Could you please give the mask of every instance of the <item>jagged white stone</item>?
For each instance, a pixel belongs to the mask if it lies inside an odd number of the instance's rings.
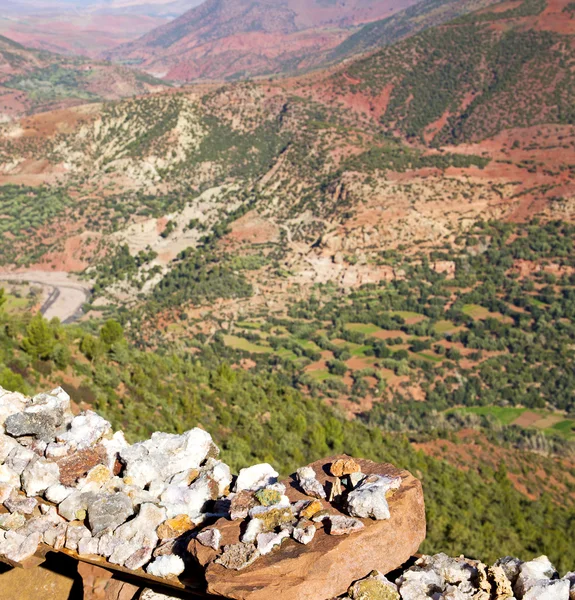
[[[153,504],[142,504],[138,515],[133,519],[123,524],[115,530],[113,537],[123,542],[115,546],[110,554],[110,562],[127,566],[132,569],[140,568],[150,560],[154,549],[158,543],[157,528],[166,518],[166,511]]]
[[[292,533],[292,537],[298,542],[304,545],[308,544],[314,539],[316,532],[316,527],[312,524],[302,526],[298,524],[294,529]]]
[[[280,533],[269,532],[271,533],[261,533],[257,535],[256,541],[257,549],[261,555],[266,555],[272,552],[274,548],[279,547],[285,539],[289,538],[290,534],[287,530],[280,530]]]
[[[241,543],[254,543],[258,535],[262,532],[263,526],[263,521],[259,519],[251,519],[248,523],[245,531],[241,538]]]
[[[3,504],[12,494],[16,487],[16,486],[11,484],[5,483],[0,483],[0,504]]]
[[[211,479],[217,483],[217,493],[218,497],[223,496],[228,491],[232,481],[232,476],[230,467],[221,461],[217,461],[213,459],[208,459],[208,474]]]
[[[107,454],[107,466],[112,472],[117,459],[122,451],[129,447],[129,445],[125,438],[124,431],[117,431],[108,439],[103,439],[101,442],[105,449]]]
[[[43,534],[43,539],[44,543],[52,547],[57,550],[63,549],[66,539],[66,534],[68,526],[68,522],[65,522],[60,524],[46,530]]]
[[[217,551],[220,547],[221,543],[221,532],[216,528],[211,528],[205,530],[198,534],[196,538],[198,542],[207,547],[209,547]]]
[[[4,505],[11,513],[18,512],[25,514],[32,514],[37,504],[37,500],[31,496],[30,498],[22,496],[13,491],[10,497],[4,502]]]
[[[44,497],[50,502],[55,504],[59,504],[62,502],[76,490],[70,487],[65,486],[60,483],[57,483],[47,488],[44,493]]]
[[[373,518],[377,520],[384,520],[390,518],[389,506],[387,501],[386,494],[391,491],[399,488],[401,484],[401,477],[390,477],[375,475],[371,475],[365,479],[362,483],[349,493],[347,501],[348,511],[351,516],[362,518]]]
[[[26,536],[20,534],[14,531],[8,531],[6,532],[0,531],[0,554],[13,562],[20,563],[32,557],[36,552],[41,541],[41,534],[37,532]]]
[[[274,470],[272,466],[267,463],[262,463],[247,468],[241,469],[236,481],[234,491],[239,492],[243,490],[255,491],[273,484],[277,482],[278,472]]]
[[[296,475],[300,486],[304,492],[309,496],[320,499],[326,499],[326,493],[323,487],[319,481],[313,468],[306,466],[297,470]]]
[[[0,529],[9,530],[15,530],[19,529],[24,526],[26,522],[26,518],[23,514],[18,512],[6,514],[0,514]]]
[[[515,594],[521,597],[527,597],[527,594],[531,588],[540,588],[542,591],[547,582],[553,578],[557,577],[557,571],[548,558],[549,557],[543,555],[520,565],[518,575],[514,587]]]
[[[51,486],[59,483],[60,470],[57,464],[41,458],[30,462],[23,472],[21,477],[22,483],[22,488],[29,497],[41,495]]]
[[[72,449],[70,445],[66,443],[52,442],[47,445],[45,452],[46,458],[51,459],[56,459],[61,458],[66,456],[70,453]]]
[[[120,456],[126,465],[125,476],[134,484],[143,487],[157,479],[168,481],[173,475],[192,468],[198,468],[206,459],[211,452],[216,448],[209,433],[197,427],[180,435],[158,432],[154,433],[149,440],[128,447],[120,451]]]
[[[521,600],[570,600],[570,583],[566,580],[539,580],[530,587],[523,596]]]
[[[24,470],[32,460],[38,458],[37,454],[28,448],[26,448],[18,444],[10,453],[4,463],[19,475],[21,475]]]
[[[149,564],[146,570],[150,575],[158,577],[176,577],[183,573],[185,569],[184,561],[178,555],[167,555],[165,556],[160,556],[154,559],[154,561]]]
[[[13,438],[2,433],[0,433],[0,465],[4,463],[9,454],[19,445],[17,441]]]
[[[178,600],[178,598],[161,593],[152,590],[146,587],[142,592],[138,600]]]
[[[58,513],[69,521],[79,520],[83,520],[86,515],[88,507],[97,497],[96,494],[89,492],[85,493],[76,490],[65,498],[58,506]]]
[[[84,538],[92,538],[90,531],[80,522],[73,522],[68,525],[66,532],[66,537],[64,547],[70,550],[77,551],[80,540]]]
[[[74,417],[70,424],[70,428],[65,432],[58,434],[56,438],[58,442],[69,444],[72,449],[79,450],[86,449],[94,445],[98,442],[105,436],[110,436],[112,431],[111,424],[107,421],[92,411],[87,411],[75,417]]]
[[[1,387],[0,388],[0,434],[5,432],[4,425],[7,417],[23,411],[26,407],[27,399],[23,394],[16,392],[10,392]]]
[[[199,517],[208,501],[214,499],[214,491],[211,486],[209,478],[205,476],[202,476],[188,488],[177,485],[169,485],[160,497],[160,505],[166,508],[168,518],[172,518],[181,514],[186,514],[193,519]]]
[[[20,478],[18,474],[12,469],[7,465],[0,465],[0,483],[4,483],[13,486],[18,486],[20,483]]]
[[[84,537],[79,540],[78,545],[78,553],[81,555],[98,555],[99,539],[91,537]]]

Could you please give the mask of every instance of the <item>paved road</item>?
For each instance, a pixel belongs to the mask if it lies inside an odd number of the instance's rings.
[[[58,317],[62,322],[67,323],[77,320],[82,314],[82,306],[89,297],[90,285],[65,272],[54,272],[30,271],[29,272],[7,273],[0,273],[0,281],[14,281],[25,282],[42,287],[46,296],[41,309],[42,314],[48,319]]]

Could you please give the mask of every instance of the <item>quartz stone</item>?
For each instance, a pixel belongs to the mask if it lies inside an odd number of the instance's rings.
[[[268,463],[262,463],[247,468],[241,469],[235,483],[235,491],[240,492],[243,490],[256,491],[277,482],[278,472],[273,469]]]
[[[22,483],[22,487],[28,497],[41,495],[48,488],[59,483],[59,469],[58,464],[39,458],[30,462],[23,472],[21,477]]]
[[[153,576],[166,578],[171,577],[176,577],[183,573],[185,569],[184,561],[178,555],[166,555],[155,558],[146,569],[147,573]]]

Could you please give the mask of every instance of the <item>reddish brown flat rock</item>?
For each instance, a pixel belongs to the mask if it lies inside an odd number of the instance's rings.
[[[240,600],[324,600],[345,593],[351,582],[364,577],[373,570],[388,573],[405,563],[418,549],[425,537],[426,529],[423,493],[420,482],[409,473],[387,464],[379,464],[358,458],[362,473],[402,476],[402,486],[389,500],[391,519],[384,521],[361,519],[365,526],[361,531],[345,536],[329,536],[321,524],[312,543],[305,546],[292,539],[285,541],[280,549],[261,557],[248,567],[240,571],[233,571],[213,562],[219,553],[192,540],[188,549],[206,569],[206,577],[209,593]],[[243,521],[219,520],[212,527],[218,528],[222,534],[222,546],[239,543]],[[336,456],[311,464],[322,484],[335,481],[329,469],[332,462],[345,456]],[[288,496],[292,502],[308,498],[299,490],[294,476],[285,481]],[[323,500],[322,505],[333,514],[343,514],[335,505]]]
[[[77,451],[72,454],[57,461],[60,471],[60,480],[63,485],[72,486],[81,478],[86,476],[89,471],[94,467],[101,464],[106,464],[107,460],[106,450],[103,446],[99,445],[94,447],[83,450]]]

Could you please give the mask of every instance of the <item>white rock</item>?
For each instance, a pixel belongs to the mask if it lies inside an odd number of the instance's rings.
[[[316,479],[317,477],[316,473],[313,468],[308,466],[305,466],[298,469],[297,470],[296,474],[298,478],[298,480],[312,479]]]
[[[178,600],[178,598],[161,593],[152,590],[146,587],[142,592],[138,600]]]
[[[208,472],[213,481],[215,481],[218,487],[217,492],[218,497],[223,496],[228,491],[232,481],[232,476],[230,467],[221,461],[215,461]]]
[[[97,498],[96,494],[90,493],[83,493],[76,490],[65,498],[58,506],[58,513],[69,521],[80,520],[84,520],[87,512],[88,506]]]
[[[19,512],[23,514],[32,514],[37,504],[37,500],[32,497],[29,498],[16,493],[14,490],[10,497],[4,502],[4,506],[11,512]]]
[[[196,538],[198,542],[207,547],[209,547],[217,551],[220,547],[221,543],[221,532],[216,528],[211,528],[205,530],[198,534]]]
[[[566,580],[539,580],[531,587],[528,590],[523,597],[523,600],[570,600],[570,583]]]
[[[169,485],[160,497],[160,505],[166,508],[168,518],[172,518],[185,513],[193,519],[199,517],[203,510],[207,502],[213,499],[213,490],[207,477],[202,476],[194,482],[190,488],[187,488],[176,485]]]
[[[29,464],[33,460],[37,459],[38,457],[33,451],[18,444],[10,453],[4,463],[19,475],[21,475],[24,470]]]
[[[70,550],[77,551],[80,540],[84,538],[92,538],[90,531],[83,525],[79,522],[73,522],[68,525],[66,532],[66,538],[65,542],[64,547]]]
[[[63,548],[66,540],[66,536],[68,525],[67,523],[60,523],[62,524],[56,525],[52,528],[46,530],[43,535],[43,539],[44,543],[52,547],[57,550],[59,550]]]
[[[388,492],[398,489],[401,484],[401,477],[393,478],[375,475],[371,475],[364,480],[357,488],[350,492],[347,499],[348,511],[351,516],[362,518],[373,518],[377,520],[384,520],[390,518],[390,512],[386,496]]]
[[[13,438],[2,433],[0,433],[0,464],[3,464],[10,453],[19,445],[17,441]]]
[[[36,552],[41,541],[41,533],[33,533],[27,536],[21,535],[14,531],[0,532],[0,554],[12,561],[19,563],[31,558]]]
[[[119,455],[126,464],[125,475],[135,484],[143,487],[156,479],[167,481],[174,475],[188,469],[197,468],[205,461],[211,451],[215,449],[211,436],[206,432],[197,427],[181,435],[158,432],[152,434],[150,439],[121,450]]]
[[[0,529],[9,530],[17,530],[24,526],[26,522],[25,516],[21,513],[17,512],[11,513],[0,513]]]
[[[14,414],[21,412],[25,409],[27,400],[25,396],[17,392],[9,392],[0,387],[0,433],[4,433],[4,424],[7,417]]]
[[[65,500],[69,495],[75,491],[75,489],[70,487],[65,486],[60,483],[57,483],[47,488],[44,493],[44,497],[50,502],[55,504],[59,504]]]
[[[113,472],[116,461],[119,456],[120,452],[129,447],[129,445],[125,438],[124,432],[120,431],[114,433],[110,439],[103,439],[101,443],[106,450],[108,463],[107,464],[108,468]]]
[[[308,544],[314,539],[316,532],[316,527],[312,524],[303,527],[298,525],[294,529],[292,533],[293,538],[298,542],[304,545]]]
[[[173,555],[159,556],[151,563],[147,566],[146,570],[150,575],[158,577],[176,577],[183,573],[185,566],[184,561],[179,556]]]
[[[136,569],[142,567],[152,558],[152,554],[158,542],[156,530],[159,525],[166,520],[166,511],[152,504],[142,504],[138,516],[118,527],[112,536],[123,543],[116,545],[111,541],[112,550],[109,555],[110,562],[126,566],[131,569]]]
[[[326,499],[326,493],[323,487],[319,481],[313,468],[306,466],[297,470],[296,475],[300,486],[306,495],[320,499]]]
[[[4,503],[12,494],[16,487],[16,486],[6,483],[0,483],[0,504],[4,504]]]
[[[68,456],[72,449],[70,445],[66,443],[52,442],[47,445],[45,452],[46,458],[52,459],[56,459]]]
[[[69,444],[73,449],[80,450],[86,449],[94,445],[98,442],[105,436],[111,435],[112,429],[110,423],[92,411],[87,411],[75,417],[74,417],[70,424],[70,428],[66,432],[58,434],[56,438],[58,442]]]
[[[273,549],[280,546],[284,539],[289,538],[290,534],[287,530],[282,530],[278,533],[261,533],[257,535],[256,542],[257,548],[261,555],[266,555],[272,552]]]
[[[43,493],[51,486],[59,483],[60,470],[57,464],[38,457],[37,461],[31,461],[22,473],[22,487],[26,494],[30,497],[39,495]]]
[[[255,491],[273,484],[277,482],[278,472],[274,470],[272,466],[267,463],[262,463],[247,468],[241,469],[235,484],[235,493],[244,490]]]
[[[78,554],[83,555],[98,555],[99,539],[91,537],[84,537],[79,540],[78,545]]]
[[[0,483],[3,483],[19,487],[20,483],[20,478],[18,474],[12,469],[7,465],[0,465]]]
[[[248,523],[245,531],[241,538],[242,543],[250,544],[255,542],[258,535],[262,532],[263,526],[263,521],[259,519],[251,519]]]
[[[538,584],[538,582],[544,583],[557,575],[556,568],[552,565],[547,556],[541,556],[530,561],[522,563],[519,569],[517,580],[514,587],[515,594],[521,597],[525,596],[530,589]]]

